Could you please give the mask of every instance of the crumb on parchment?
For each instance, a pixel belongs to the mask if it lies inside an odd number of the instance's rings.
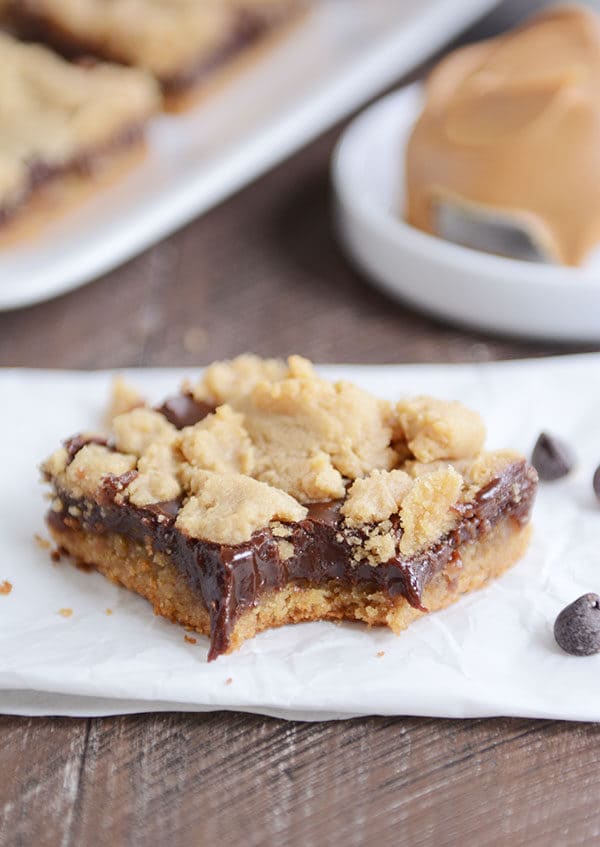
[[[58,610],[58,614],[66,618],[68,618],[72,616],[74,611],[70,608],[62,608]]]
[[[111,608],[107,608],[105,611],[105,613],[108,617],[109,616],[113,614],[113,610]]]
[[[191,645],[197,644],[197,639],[194,637],[188,635],[184,635],[184,640],[186,643],[193,644]]]
[[[385,651],[381,650],[383,651],[378,651],[376,655],[379,659],[380,658],[385,656]]]
[[[36,533],[34,535],[34,539],[37,546],[41,549],[46,551],[51,549],[51,544],[49,540]]]
[[[10,594],[13,588],[12,583],[7,580],[3,580],[5,581],[0,582],[0,595],[6,595]]]
[[[225,681],[225,685],[231,685],[233,681],[232,677],[228,677]]]

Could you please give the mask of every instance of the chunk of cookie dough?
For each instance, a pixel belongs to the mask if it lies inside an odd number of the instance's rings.
[[[482,449],[485,439],[485,427],[479,415],[455,400],[449,402],[423,396],[400,401],[395,408],[398,427],[397,437],[404,440],[413,456],[420,462],[429,462],[439,459],[458,459],[474,457]]]

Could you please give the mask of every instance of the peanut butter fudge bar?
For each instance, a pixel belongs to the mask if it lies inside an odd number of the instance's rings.
[[[514,565],[528,547],[530,514],[537,485],[536,471],[514,451],[487,452],[483,448],[485,433],[480,417],[458,403],[420,397],[388,403],[347,382],[333,384],[319,377],[307,360],[293,356],[286,362],[246,356],[209,366],[199,384],[189,384],[158,408],[140,405],[140,397],[119,387],[118,407],[131,409],[115,416],[110,436],[80,435],[66,441],[42,466],[52,489],[48,525],[59,548],[151,601],[155,612],[210,636],[209,660],[234,649],[263,629],[293,622],[320,620],[357,620],[399,631],[426,612],[444,607]]]
[[[89,68],[72,65],[41,46],[21,43],[9,35],[0,33],[0,225],[20,210],[34,190],[51,180],[73,173],[87,175],[101,164],[142,143],[144,123],[160,105],[160,93],[153,78],[142,71],[101,64]]]
[[[304,0],[21,0],[17,4],[18,19],[28,32],[72,54],[89,54],[147,69],[160,81],[167,96],[176,97],[186,93],[249,46],[255,43],[296,14],[304,4]]]

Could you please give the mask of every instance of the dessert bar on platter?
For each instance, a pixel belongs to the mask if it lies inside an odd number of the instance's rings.
[[[69,56],[87,55],[142,68],[153,74],[160,83],[168,101],[175,101],[203,84],[217,71],[296,17],[305,4],[305,0],[110,0],[13,0],[14,17],[24,34],[49,43]]]
[[[0,224],[5,224],[24,209],[35,194],[47,186],[72,177],[88,177],[142,146],[146,121],[160,108],[161,95],[154,79],[143,71],[106,64],[80,66],[69,63],[42,46],[19,42],[9,34],[0,32],[0,127]]]
[[[512,450],[485,451],[485,428],[478,414],[457,403],[422,396],[386,402],[347,382],[332,383],[319,377],[309,362],[295,355],[286,362],[247,355],[209,366],[198,383],[189,383],[154,409],[125,384],[116,383],[109,434],[83,433],[67,439],[43,464],[44,477],[51,487],[48,526],[59,549],[148,599],[157,613],[210,637],[209,660],[235,649],[262,629],[289,623],[318,620],[352,620],[387,626],[397,633],[426,613],[446,606],[513,566],[526,550],[530,533],[529,521],[537,484],[536,472],[522,456]]]

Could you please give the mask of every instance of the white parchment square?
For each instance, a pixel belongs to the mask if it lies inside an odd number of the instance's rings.
[[[450,608],[417,621],[401,636],[355,624],[305,624],[269,631],[244,644],[240,651],[207,664],[207,640],[199,636],[197,645],[185,643],[183,629],[154,616],[147,602],[93,573],[85,573],[65,563],[54,564],[34,540],[35,532],[45,535],[43,520],[45,508],[37,465],[67,435],[99,426],[112,374],[14,370],[0,371],[0,551],[0,579],[12,582],[14,591],[0,598],[0,712],[23,714],[101,715],[135,711],[236,709],[310,720],[365,714],[451,716],[511,715],[600,721],[600,657],[576,658],[565,655],[553,644],[552,627],[557,612],[585,591],[600,591],[600,506],[594,498],[590,479],[600,460],[600,355],[472,365],[396,366],[338,366],[319,369],[328,377],[349,379],[389,399],[415,392],[459,399],[481,411],[488,425],[489,447],[515,447],[528,454],[542,428],[561,435],[577,448],[578,468],[565,480],[542,486],[534,514],[535,534],[526,558],[502,578]],[[191,369],[129,372],[132,379],[155,401],[174,390],[183,376],[196,376]],[[62,607],[74,610],[70,619],[57,614]]]

